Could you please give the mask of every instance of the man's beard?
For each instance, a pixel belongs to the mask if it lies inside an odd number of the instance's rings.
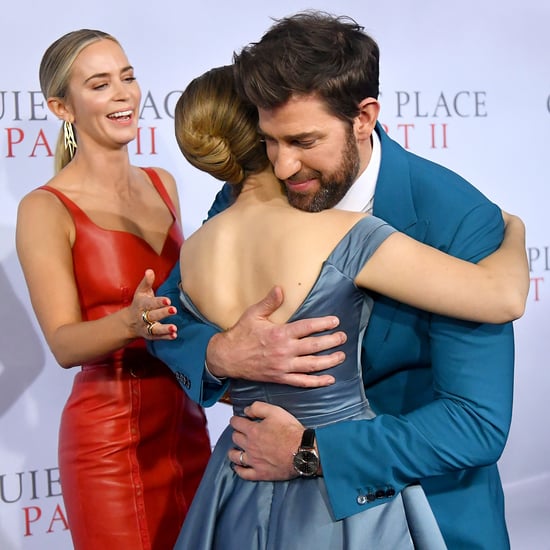
[[[312,212],[317,212],[331,208],[338,204],[356,180],[360,165],[359,153],[352,128],[346,133],[346,140],[342,154],[342,161],[335,171],[328,175],[317,171],[312,172],[304,177],[303,173],[297,174],[297,179],[319,179],[319,190],[313,194],[301,193],[290,190],[284,185],[285,191],[290,205],[301,210]]]

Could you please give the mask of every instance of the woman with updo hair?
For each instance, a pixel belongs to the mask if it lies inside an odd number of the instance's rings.
[[[345,353],[345,361],[329,370],[335,381],[333,385],[305,388],[234,378],[229,391],[235,417],[246,416],[247,407],[258,400],[279,406],[281,415],[289,412],[306,432],[334,422],[371,419],[375,416],[364,393],[359,348],[373,303],[367,289],[437,313],[486,322],[500,322],[503,295],[524,276],[523,223],[513,216],[507,216],[506,240],[497,252],[475,265],[452,257],[401,234],[379,218],[362,213],[331,209],[313,213],[292,207],[267,158],[265,145],[258,135],[258,112],[236,94],[231,66],[210,70],[191,82],[175,105],[175,133],[183,155],[192,165],[221,180],[230,182],[235,188],[235,201],[225,210],[212,217],[182,244],[180,259],[182,306],[199,320],[223,330],[233,326],[248,307],[259,302],[275,284],[282,288],[285,300],[270,318],[275,324],[335,314],[348,338],[338,349]],[[312,470],[307,470],[296,452],[294,479],[273,482],[247,480],[247,474],[254,466],[247,462],[246,448],[236,448],[229,425],[218,441],[177,542],[176,550],[220,550],[313,549],[318,550],[379,548],[439,550],[446,547],[421,485],[407,487],[399,494],[384,491],[381,504],[337,521],[333,519],[322,472],[323,456],[310,457]],[[310,455],[316,452],[310,439]],[[265,136],[269,147],[277,147]]]
[[[55,154],[55,175],[45,184],[29,193],[19,204],[16,235],[17,249],[35,312],[49,347],[61,368],[79,368],[61,418],[58,455],[63,500],[75,550],[165,550],[172,548],[210,455],[210,444],[203,410],[186,396],[172,372],[146,350],[145,340],[175,339],[175,326],[156,322],[176,309],[164,298],[152,295],[177,260],[182,239],[176,183],[170,173],[160,168],[142,168],[131,165],[127,145],[136,138],[141,94],[132,66],[117,40],[103,31],[82,29],[61,36],[45,52],[40,67],[40,84],[50,110],[63,123]],[[151,299],[157,309],[151,312]]]
[[[228,75],[233,69],[229,66],[212,69],[205,78],[192,80],[178,101],[175,110],[175,133],[178,144],[185,158],[194,166],[221,181],[233,184],[237,195],[244,179],[267,168],[269,161],[266,155],[264,143],[259,140],[256,126],[258,118],[256,108],[236,95]]]

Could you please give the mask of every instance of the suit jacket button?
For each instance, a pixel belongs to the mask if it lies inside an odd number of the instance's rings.
[[[386,491],[382,489],[378,489],[375,494],[376,498],[377,499],[381,499],[386,498]]]
[[[385,494],[387,498],[391,498],[392,497],[395,495],[395,491],[393,487],[390,487],[386,490]]]
[[[367,503],[367,499],[366,495],[359,495],[357,498],[357,502],[359,505],[363,505]]]
[[[178,371],[179,372],[175,372],[175,376],[178,382],[183,386],[188,389],[190,389],[191,385],[191,383],[189,377],[182,373]]]

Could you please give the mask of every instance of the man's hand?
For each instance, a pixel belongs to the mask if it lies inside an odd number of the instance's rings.
[[[233,416],[229,422],[235,431],[232,437],[237,448],[228,451],[228,458],[234,465],[235,472],[242,478],[248,480],[263,481],[289,480],[298,476],[292,464],[293,456],[300,444],[304,428],[296,418],[280,407],[261,402],[255,402],[244,410],[248,418]]]
[[[177,327],[173,324],[164,324],[160,322],[167,317],[176,313],[176,308],[172,306],[170,300],[165,297],[156,297],[153,290],[155,275],[153,270],[147,269],[142,280],[136,289],[132,303],[128,308],[130,320],[129,325],[134,337],[142,337],[151,340],[174,340],[177,336]],[[149,323],[145,320],[148,319]]]
[[[332,316],[300,320],[291,323],[281,324],[273,323],[269,318],[272,313],[280,307],[283,301],[283,295],[280,287],[274,287],[263,300],[247,309],[233,327],[212,337],[207,349],[207,363],[209,371],[214,375],[221,378],[227,377],[284,384],[301,387],[318,387],[333,384],[334,378],[329,375],[310,376],[313,373],[330,368],[343,362],[345,354],[339,351],[326,355],[311,355],[343,344],[346,340],[346,335],[342,331],[316,336],[311,336],[316,333],[334,329],[339,323],[339,318]]]

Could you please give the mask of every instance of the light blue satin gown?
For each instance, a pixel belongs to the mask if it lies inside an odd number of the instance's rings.
[[[338,521],[333,520],[323,477],[276,482],[255,482],[242,480],[235,474],[227,457],[228,450],[232,447],[232,429],[228,426],[218,441],[176,543],[176,550],[294,550],[403,550],[407,549],[438,550],[446,548],[428,503],[420,486],[412,486],[372,508]],[[347,342],[342,346],[347,361],[329,371],[337,381],[331,386],[309,389],[274,384],[235,380],[230,390],[235,415],[243,415],[243,408],[257,400],[281,406],[298,418],[304,426],[313,427],[344,420],[370,419],[375,416],[364,393],[360,364],[360,345],[372,307],[372,300],[365,291],[354,284],[354,278],[377,248],[395,230],[380,219],[368,215],[359,221],[342,239],[324,263],[316,282],[304,301],[289,321],[335,314],[341,319],[339,328],[348,334]],[[208,323],[186,295],[182,292],[182,304],[202,321]]]

